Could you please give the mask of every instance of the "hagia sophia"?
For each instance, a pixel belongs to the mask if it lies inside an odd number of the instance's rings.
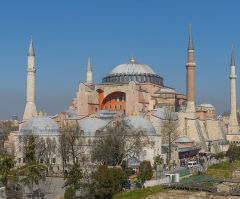
[[[230,100],[231,104],[230,109],[230,115],[227,119],[217,115],[216,109],[212,104],[204,103],[200,105],[195,105],[195,74],[195,68],[197,65],[194,60],[194,48],[191,27],[190,29],[186,70],[187,76],[186,94],[179,93],[174,89],[164,84],[164,78],[155,73],[151,67],[145,64],[137,62],[133,57],[127,62],[114,67],[108,75],[102,78],[102,83],[93,83],[94,71],[91,65],[91,61],[89,57],[86,69],[86,82],[79,83],[76,95],[68,109],[53,116],[44,116],[41,111],[38,115],[35,103],[35,77],[36,71],[34,63],[35,59],[35,53],[32,38],[30,44],[28,53],[27,82],[27,96],[26,105],[22,121],[19,125],[19,131],[12,132],[9,137],[9,141],[5,143],[5,147],[12,147],[16,156],[19,160],[18,164],[23,164],[23,155],[21,151],[15,149],[21,144],[19,137],[31,133],[45,138],[50,137],[51,139],[60,136],[60,131],[63,126],[67,124],[77,123],[80,127],[86,137],[94,137],[97,131],[110,123],[117,117],[124,116],[135,129],[145,132],[155,143],[154,148],[146,147],[142,156],[138,157],[139,161],[146,160],[153,161],[153,157],[157,155],[163,155],[167,159],[166,150],[167,146],[162,136],[163,128],[162,121],[167,120],[166,113],[170,113],[173,119],[179,121],[178,131],[180,136],[175,141],[174,159],[177,160],[185,155],[201,153],[216,153],[227,150],[230,143],[240,144],[240,140],[239,125],[237,120],[236,99],[236,84],[235,63],[234,54],[233,50],[229,69],[230,73]],[[55,164],[60,164],[60,156],[56,154],[51,157]]]

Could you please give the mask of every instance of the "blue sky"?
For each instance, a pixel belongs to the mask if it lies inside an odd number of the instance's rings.
[[[132,0],[110,1],[100,0],[77,1],[70,0],[66,1],[44,0],[38,1],[10,0],[0,2],[0,66],[1,70],[0,77],[0,119],[9,119],[11,115],[17,114],[21,120],[25,106],[26,94],[26,80],[27,52],[31,35],[33,36],[36,58],[36,104],[39,111],[39,106],[50,115],[66,110],[75,96],[79,83],[85,81],[85,74],[88,56],[91,55],[94,82],[97,83],[116,66],[130,60],[133,52],[136,61],[144,63],[152,67],[155,72],[164,78],[165,85],[175,88],[180,93],[185,93],[186,87],[186,70],[185,65],[187,58],[187,50],[189,30],[189,24],[192,23],[192,28],[195,51],[195,61],[197,65],[195,72],[196,78],[196,99],[197,105],[206,101],[217,107],[218,114],[229,109],[229,77],[231,49],[233,43],[235,47],[236,72],[239,77],[237,81],[237,96],[239,102],[240,76],[239,70],[240,64],[240,29],[239,22],[240,14],[239,9],[240,1],[203,0],[199,1],[181,0],[170,0],[166,1],[158,0]]]

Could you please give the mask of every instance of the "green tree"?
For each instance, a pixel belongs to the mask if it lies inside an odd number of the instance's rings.
[[[6,153],[6,151],[0,155],[0,180],[6,188],[6,193],[7,197],[11,197],[10,196],[11,189],[10,188],[14,186],[15,187],[17,180],[18,182],[18,178],[16,175],[16,169],[14,169],[15,164],[14,157],[15,156]]]
[[[235,160],[240,160],[240,146],[232,145],[230,145],[230,146],[227,152],[226,151],[226,156],[229,157],[231,163],[232,162]]]
[[[76,198],[76,195],[73,187],[71,186],[70,186],[66,188],[64,195],[64,199],[72,199]]]
[[[103,165],[104,166],[99,166],[99,167],[95,173],[94,176],[94,180],[95,194],[94,194],[96,199],[111,199],[114,193],[114,180],[112,172],[108,167]]]
[[[24,153],[26,164],[19,168],[19,173],[25,176],[21,180],[21,182],[26,186],[28,186],[32,194],[33,194],[34,184],[36,185],[40,182],[39,181],[43,176],[44,172],[47,168],[46,166],[38,163],[37,164],[35,150],[36,145],[34,136],[32,135],[31,134],[28,138],[28,143],[26,147],[25,148],[25,153]]]
[[[148,180],[152,180],[151,179],[153,175],[153,169],[150,162],[148,161],[144,161],[140,163],[139,170],[139,174],[138,176],[141,184],[143,187],[144,183]]]
[[[134,174],[135,173],[133,169],[132,168],[127,166],[127,164],[126,160],[123,160],[122,164],[121,165],[122,170],[126,173],[127,176],[130,176]]]
[[[120,193],[122,190],[125,183],[126,185],[128,178],[126,174],[122,169],[117,167],[114,167],[111,169],[114,181],[114,187],[115,193]]]
[[[14,174],[16,173],[14,169],[15,162],[14,160],[14,156],[10,155],[5,152],[4,153],[0,155],[0,181],[7,187],[8,184],[10,180],[11,180],[15,181],[17,177]]]
[[[224,153],[222,152],[220,152],[216,154],[215,157],[217,160],[221,162],[221,161],[224,157]]]
[[[65,190],[64,198],[68,199],[72,199],[76,197],[76,191],[80,189],[83,185],[83,182],[82,184],[81,180],[83,177],[82,170],[80,169],[80,165],[77,163],[75,163],[71,169],[70,168],[69,174],[66,178],[65,180],[64,187],[66,187],[66,192]],[[66,193],[66,198],[65,196]]]

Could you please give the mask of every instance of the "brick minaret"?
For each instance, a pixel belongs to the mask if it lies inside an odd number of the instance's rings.
[[[230,78],[230,114],[228,130],[228,134],[237,133],[238,133],[239,129],[237,118],[236,109],[236,77],[237,77],[235,73],[235,63],[233,47],[232,46],[232,51],[231,62],[230,67],[231,65],[231,70],[229,78]]]
[[[37,110],[35,104],[35,74],[36,70],[34,66],[35,60],[35,56],[33,44],[32,40],[32,36],[31,39],[28,54],[28,66],[26,70],[27,72],[27,100],[25,109],[23,117],[23,121],[26,121],[35,116],[37,116]]]
[[[187,105],[186,112],[194,113],[195,111],[195,94],[194,77],[194,72],[196,64],[195,65],[194,58],[194,53],[193,42],[192,38],[191,25],[190,26],[190,34],[189,38],[188,53],[188,60],[186,64],[187,74]]]

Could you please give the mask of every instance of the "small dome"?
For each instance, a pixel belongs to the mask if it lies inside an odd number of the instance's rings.
[[[48,117],[42,116],[38,116],[32,118],[23,124],[22,129],[21,127],[20,133],[27,134],[41,135],[46,134],[58,134],[59,132],[59,127],[56,122]]]
[[[151,123],[151,122],[147,120],[140,116],[130,116],[126,118],[126,119],[133,128],[139,132],[141,131],[146,135],[157,135],[155,129]]]
[[[86,120],[85,120],[79,124],[80,130],[83,130],[85,136],[95,136],[96,131],[106,126],[107,124],[107,122],[101,119],[95,118],[91,118]]]
[[[128,63],[121,64],[117,66],[111,71],[110,75],[115,74],[155,74],[155,72],[148,66],[147,65],[136,62],[126,62]]]
[[[213,108],[215,107],[211,104],[201,104],[200,106],[208,108]]]

